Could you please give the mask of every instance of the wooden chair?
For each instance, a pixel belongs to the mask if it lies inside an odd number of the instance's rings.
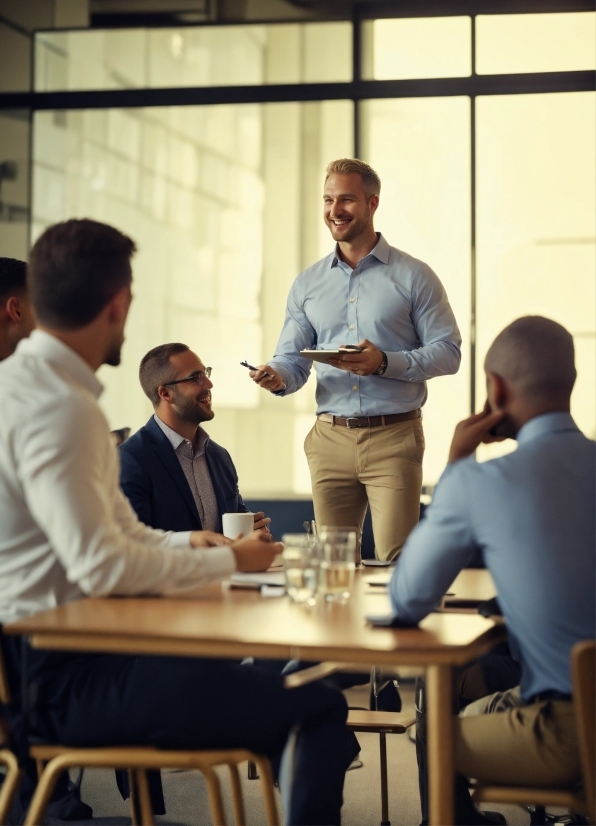
[[[0,713],[0,764],[6,767],[5,778],[0,791],[0,823],[6,823],[11,806],[21,781],[22,771],[19,766],[17,758],[9,746],[9,732],[8,723]],[[10,691],[3,658],[0,650],[0,703],[7,706],[11,700]]]
[[[563,807],[574,813],[587,814],[591,823],[596,823],[595,806],[595,740],[596,676],[595,671],[596,645],[594,640],[578,642],[573,648],[571,655],[571,668],[575,716],[579,740],[583,787],[579,790],[567,788],[556,789],[546,788],[509,787],[485,784],[479,784],[473,788],[472,795],[475,801],[510,803],[523,805],[552,806]]]
[[[381,826],[390,826],[388,807],[388,781],[386,739],[386,734],[403,734],[417,721],[414,713],[371,711],[363,709],[349,709],[346,726],[354,732],[379,733],[380,765],[381,805]],[[328,676],[339,671],[360,670],[359,667],[352,668],[351,664],[326,662],[298,671],[286,676],[284,683],[287,688],[297,687]]]
[[[196,769],[204,775],[207,784],[211,814],[214,826],[225,826],[226,822],[219,779],[214,770],[215,766],[227,766],[230,772],[234,817],[237,826],[245,826],[245,817],[238,764],[248,760],[252,761],[258,766],[263,791],[267,826],[278,826],[279,822],[273,787],[273,777],[268,759],[244,749],[189,751],[160,750],[150,747],[71,748],[66,746],[44,745],[31,746],[30,753],[41,770],[41,775],[25,820],[25,826],[34,826],[41,823],[55,783],[62,772],[72,767],[114,768],[129,769],[133,824],[152,826],[154,820],[146,774],[146,770],[163,768]]]
[[[348,714],[347,727],[355,732],[379,733],[381,801],[381,826],[390,826],[388,807],[388,784],[386,734],[403,734],[416,722],[415,714],[350,709]]]
[[[215,826],[225,826],[226,823],[219,779],[214,770],[214,766],[227,766],[230,772],[234,818],[237,826],[246,824],[238,764],[248,760],[258,765],[264,798],[267,826],[278,826],[279,822],[275,799],[271,767],[267,758],[244,749],[183,751],[161,750],[150,747],[79,748],[46,744],[30,746],[29,753],[37,764],[39,780],[25,820],[25,826],[34,826],[41,823],[55,785],[61,773],[70,768],[120,768],[129,770],[131,807],[133,824],[153,825],[154,819],[146,773],[148,769],[172,768],[195,769],[203,773],[207,784],[211,814]],[[0,764],[7,765],[7,775],[0,791],[0,823],[5,823],[22,775],[16,756],[9,748],[0,748]],[[7,704],[12,701],[2,653],[0,649],[0,702]],[[0,747],[8,742],[8,726],[0,726]]]

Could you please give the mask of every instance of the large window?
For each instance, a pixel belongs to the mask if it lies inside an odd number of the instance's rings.
[[[208,429],[234,456],[245,496],[308,496],[311,484],[301,446],[314,416],[314,379],[299,393],[282,400],[256,390],[238,361],[263,361],[272,355],[282,322],[287,291],[296,273],[330,251],[333,245],[321,217],[322,174],[329,159],[357,154],[378,170],[383,183],[377,226],[392,244],[428,262],[443,280],[463,334],[462,365],[458,375],[431,380],[424,414],[427,444],[423,481],[431,487],[441,474],[455,422],[484,401],[483,359],[492,338],[507,322],[524,313],[542,313],[563,322],[575,336],[579,376],[572,409],[582,430],[594,436],[594,99],[594,13],[582,13],[395,18],[361,21],[39,33],[36,46],[32,241],[49,224],[66,217],[85,215],[113,223],[137,240],[134,299],[121,368],[100,371],[106,390],[102,403],[112,427],[140,427],[152,412],[136,380],[139,360],[148,349],[164,341],[185,340],[213,369],[215,418]]]

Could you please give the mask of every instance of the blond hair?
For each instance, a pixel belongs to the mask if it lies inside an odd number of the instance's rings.
[[[325,182],[331,174],[346,174],[357,173],[362,177],[363,185],[369,194],[380,195],[381,182],[379,177],[375,170],[370,166],[361,160],[357,159],[342,158],[329,163],[326,169],[326,173]]]

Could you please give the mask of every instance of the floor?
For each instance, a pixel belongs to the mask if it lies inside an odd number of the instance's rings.
[[[346,826],[373,826],[380,823],[380,806],[378,736],[374,734],[362,734],[358,736],[362,747],[361,756],[363,767],[349,772],[346,777],[342,823]],[[390,819],[392,826],[415,826],[420,823],[420,814],[415,746],[407,734],[387,737],[388,749]],[[201,776],[194,772],[165,772],[163,778],[167,815],[155,819],[160,826],[209,826],[210,822],[206,790]],[[122,826],[131,822],[128,803],[122,800],[116,788],[113,772],[104,770],[87,770],[84,776],[82,787],[82,798],[93,807],[94,818],[80,824],[97,824],[103,826]],[[264,822],[264,812],[261,801],[258,781],[249,781],[246,777],[246,770],[241,768],[248,826],[261,826]],[[517,806],[493,806],[493,809],[501,811],[512,826],[525,826],[530,823],[528,814]],[[350,705],[366,707],[368,700],[368,688],[357,688],[346,692]],[[401,687],[405,711],[413,709],[413,689],[409,684]],[[223,786],[227,789],[227,779],[223,770],[221,774]],[[233,823],[231,810],[227,809],[228,823]],[[47,824],[61,822],[48,819]],[[226,805],[230,798],[226,793]]]

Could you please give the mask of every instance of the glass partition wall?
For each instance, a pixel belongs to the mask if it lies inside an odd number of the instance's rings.
[[[310,480],[301,445],[314,419],[314,380],[287,400],[275,398],[253,387],[239,361],[263,362],[272,355],[283,319],[286,294],[296,273],[333,249],[321,216],[323,173],[329,159],[357,154],[378,170],[383,184],[377,226],[392,244],[430,263],[445,284],[463,335],[463,360],[458,375],[431,380],[424,415],[426,435],[425,484],[432,486],[441,474],[454,424],[483,402],[482,359],[495,333],[519,314],[543,313],[563,322],[575,335],[579,375],[572,412],[585,432],[594,436],[594,92],[587,91],[595,57],[584,34],[595,24],[593,12],[575,14],[499,15],[380,19],[349,22],[39,33],[36,48],[32,241],[50,222],[84,215],[112,223],[137,241],[133,303],[121,367],[99,373],[107,389],[101,402],[112,427],[141,427],[152,411],[137,382],[138,362],[148,349],[166,341],[184,340],[213,368],[215,419],[206,427],[234,455],[244,496],[287,498],[310,494]],[[525,64],[515,51],[521,37],[527,43]],[[544,42],[556,37],[551,66]],[[518,95],[525,72],[531,93]]]

